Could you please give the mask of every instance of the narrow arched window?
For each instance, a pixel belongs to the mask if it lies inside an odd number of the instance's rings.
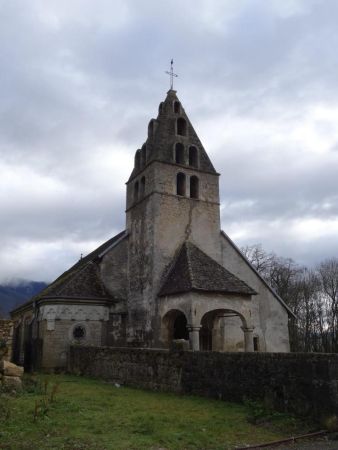
[[[193,175],[190,179],[190,197],[195,199],[199,198],[199,181],[198,177],[194,176]]]
[[[187,134],[187,124],[185,119],[183,118],[178,118],[177,121],[177,134],[179,135],[186,136]]]
[[[162,101],[159,105],[159,110],[158,111],[160,115],[163,111],[163,103]]]
[[[186,190],[186,177],[184,173],[179,173],[177,174],[176,185],[176,189],[177,195],[184,196],[185,196]]]
[[[196,147],[194,146],[190,146],[189,149],[189,165],[193,167],[198,167],[198,151]]]
[[[144,196],[145,192],[145,179],[144,175],[141,179],[140,184],[140,198],[142,198]]]
[[[140,150],[137,150],[135,154],[135,169],[140,169],[140,164],[141,154]]]
[[[154,123],[152,119],[149,123],[148,128],[148,137],[152,137],[153,136],[154,128]]]
[[[175,114],[179,114],[180,112],[180,103],[179,101],[175,101],[173,106],[174,112]]]
[[[144,167],[147,161],[146,146],[146,145],[145,143],[142,147],[141,152],[141,166]]]
[[[175,146],[175,162],[178,164],[183,164],[185,163],[184,146],[182,143],[176,143]]]
[[[134,200],[135,202],[138,201],[139,195],[139,182],[137,181],[134,185]]]

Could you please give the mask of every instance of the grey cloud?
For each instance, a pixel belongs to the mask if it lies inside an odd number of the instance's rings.
[[[223,227],[232,231],[246,227],[253,232],[239,242],[260,241],[271,250],[309,262],[332,254],[332,241],[338,242],[335,236],[325,235],[309,243],[288,234],[288,224],[299,218],[336,219],[338,210],[336,179],[337,167],[335,144],[332,137],[331,150],[314,157],[301,135],[298,142],[288,134],[288,124],[301,123],[316,104],[337,109],[337,32],[338,5],[334,0],[270,1],[261,0],[161,2],[106,1],[40,2],[36,0],[26,4],[14,1],[0,3],[0,154],[9,177],[0,181],[0,191],[11,196],[11,202],[3,201],[0,225],[1,245],[0,260],[3,271],[0,276],[28,276],[38,279],[50,279],[78,257],[79,246],[87,249],[124,228],[124,184],[132,167],[134,151],[145,141],[148,120],[157,114],[157,106],[164,97],[169,83],[164,73],[172,56],[176,62],[178,94],[216,167],[221,173],[221,190]],[[333,116],[329,123],[325,118],[309,125],[319,136],[334,135],[338,130]],[[15,182],[10,178],[25,169],[33,174],[14,190]],[[43,199],[31,186],[37,183],[51,196]],[[37,252],[28,263],[25,256],[30,242]],[[282,230],[269,229],[269,223],[280,220]],[[64,185],[64,191],[53,190],[53,184]],[[16,275],[12,254],[20,263]],[[253,137],[256,122],[260,128]]]

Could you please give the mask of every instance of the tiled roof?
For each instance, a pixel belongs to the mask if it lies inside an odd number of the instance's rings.
[[[61,280],[53,283],[42,293],[41,297],[52,297],[91,298],[111,298],[106,291],[100,277],[99,266],[97,262],[90,261],[80,266],[78,269],[73,271]]]
[[[190,242],[185,242],[181,248],[179,253],[172,266],[159,294],[161,296],[192,291],[204,291],[226,293],[245,295],[255,295],[257,293],[243,281],[238,278],[223,267]]]
[[[92,298],[106,300],[113,300],[104,287],[100,275],[99,267],[97,259],[107,249],[125,236],[127,232],[123,231],[110,239],[86,256],[72,266],[38,294],[30,299],[29,301],[15,309],[14,311],[28,305],[34,301],[52,297],[56,298],[60,297],[67,298]]]

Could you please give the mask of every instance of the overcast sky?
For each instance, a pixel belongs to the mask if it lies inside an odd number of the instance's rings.
[[[338,2],[333,0],[68,0],[0,0],[0,282],[13,277],[50,281],[91,250],[124,228],[125,183],[132,169],[134,152],[145,140],[148,121],[157,114],[158,105],[165,97],[170,83],[165,73],[173,56],[179,78],[175,81],[178,95],[215,167],[220,173],[222,227],[239,246],[261,243],[265,249],[309,266],[338,253]]]

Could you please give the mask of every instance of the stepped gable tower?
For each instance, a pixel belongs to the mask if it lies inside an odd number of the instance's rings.
[[[158,333],[157,325],[158,307],[157,297],[167,270],[174,257],[185,241],[191,242],[216,261],[221,262],[220,246],[219,175],[215,170],[207,154],[174,90],[169,90],[165,101],[160,103],[157,119],[151,119],[148,125],[148,138],[140,149],[136,151],[134,167],[127,184],[127,208],[126,227],[129,234],[128,256],[129,266],[128,306],[130,321],[129,335],[131,340],[135,341],[135,333],[140,339],[153,341]]]

